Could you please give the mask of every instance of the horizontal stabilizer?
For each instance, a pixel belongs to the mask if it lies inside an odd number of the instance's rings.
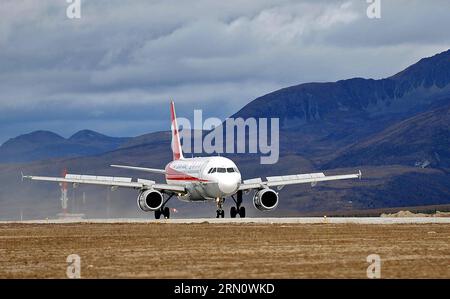
[[[128,166],[122,165],[110,165],[111,167],[125,169],[133,170],[137,171],[148,172],[153,173],[164,174],[166,173],[164,169],[157,169],[141,167]]]
[[[97,181],[117,182],[121,182],[128,183],[132,181],[132,178],[122,177],[116,177],[102,176],[84,175],[70,174],[66,174],[65,178],[68,179],[88,180]]]

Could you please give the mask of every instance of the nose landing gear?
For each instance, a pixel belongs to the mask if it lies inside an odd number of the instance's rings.
[[[233,195],[232,198],[236,204],[236,207],[231,207],[230,212],[231,219],[232,218],[236,218],[237,214],[239,214],[240,218],[245,218],[246,214],[245,207],[241,206],[242,202],[242,191],[238,191],[237,194],[237,198],[235,199]]]
[[[224,218],[225,214],[224,215],[223,204],[225,199],[223,198],[217,198],[216,200],[217,208],[218,208],[216,212],[216,218]]]
[[[224,210],[219,210],[219,208],[216,212],[216,218],[224,218]]]

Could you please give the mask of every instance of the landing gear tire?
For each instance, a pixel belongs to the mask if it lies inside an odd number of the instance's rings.
[[[239,210],[239,214],[240,218],[245,218],[246,214],[246,212],[245,207],[240,207]]]
[[[169,219],[170,217],[170,211],[169,207],[164,207],[163,211],[162,212],[165,218],[165,219]]]
[[[242,191],[238,191],[236,195],[237,195],[237,197],[236,199],[233,195],[232,198],[237,206],[235,206],[231,207],[230,214],[231,218],[236,218],[236,215],[239,214],[240,218],[245,218],[246,214],[245,207],[241,207],[243,195]]]
[[[232,206],[234,207],[231,207],[230,212],[230,217],[232,218],[236,218],[237,212],[237,211],[236,207]]]
[[[224,210],[217,210],[216,214],[216,218],[224,218],[225,212],[224,214]]]
[[[169,219],[170,217],[170,208],[165,206],[169,200],[173,197],[174,194],[172,194],[162,203],[161,208],[155,211],[154,210],[155,219],[160,219],[161,215],[163,215],[165,219]]]
[[[170,209],[168,207],[164,207],[164,208],[159,209],[154,212],[155,214],[155,219],[160,219],[162,215],[165,219],[169,219],[170,217]]]
[[[225,199],[226,198],[218,198],[216,199],[217,209],[216,214],[216,218],[224,218],[225,212],[224,214],[223,206]]]

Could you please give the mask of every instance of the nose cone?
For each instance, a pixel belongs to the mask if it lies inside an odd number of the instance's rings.
[[[222,192],[227,195],[232,194],[234,194],[237,190],[239,186],[239,179],[237,178],[225,178],[227,179],[223,179],[218,182],[218,186],[221,192]]]

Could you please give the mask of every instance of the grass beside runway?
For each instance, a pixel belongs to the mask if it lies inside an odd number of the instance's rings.
[[[66,278],[67,255],[78,254],[81,258],[81,276],[85,278],[280,278],[365,278],[368,265],[366,259],[369,254],[378,254],[381,258],[381,277],[386,278],[450,278],[450,224],[397,224],[393,225],[337,224],[258,224],[252,223],[238,224],[220,223],[180,224],[146,223],[94,224],[81,223],[75,224],[0,224],[0,278]]]

